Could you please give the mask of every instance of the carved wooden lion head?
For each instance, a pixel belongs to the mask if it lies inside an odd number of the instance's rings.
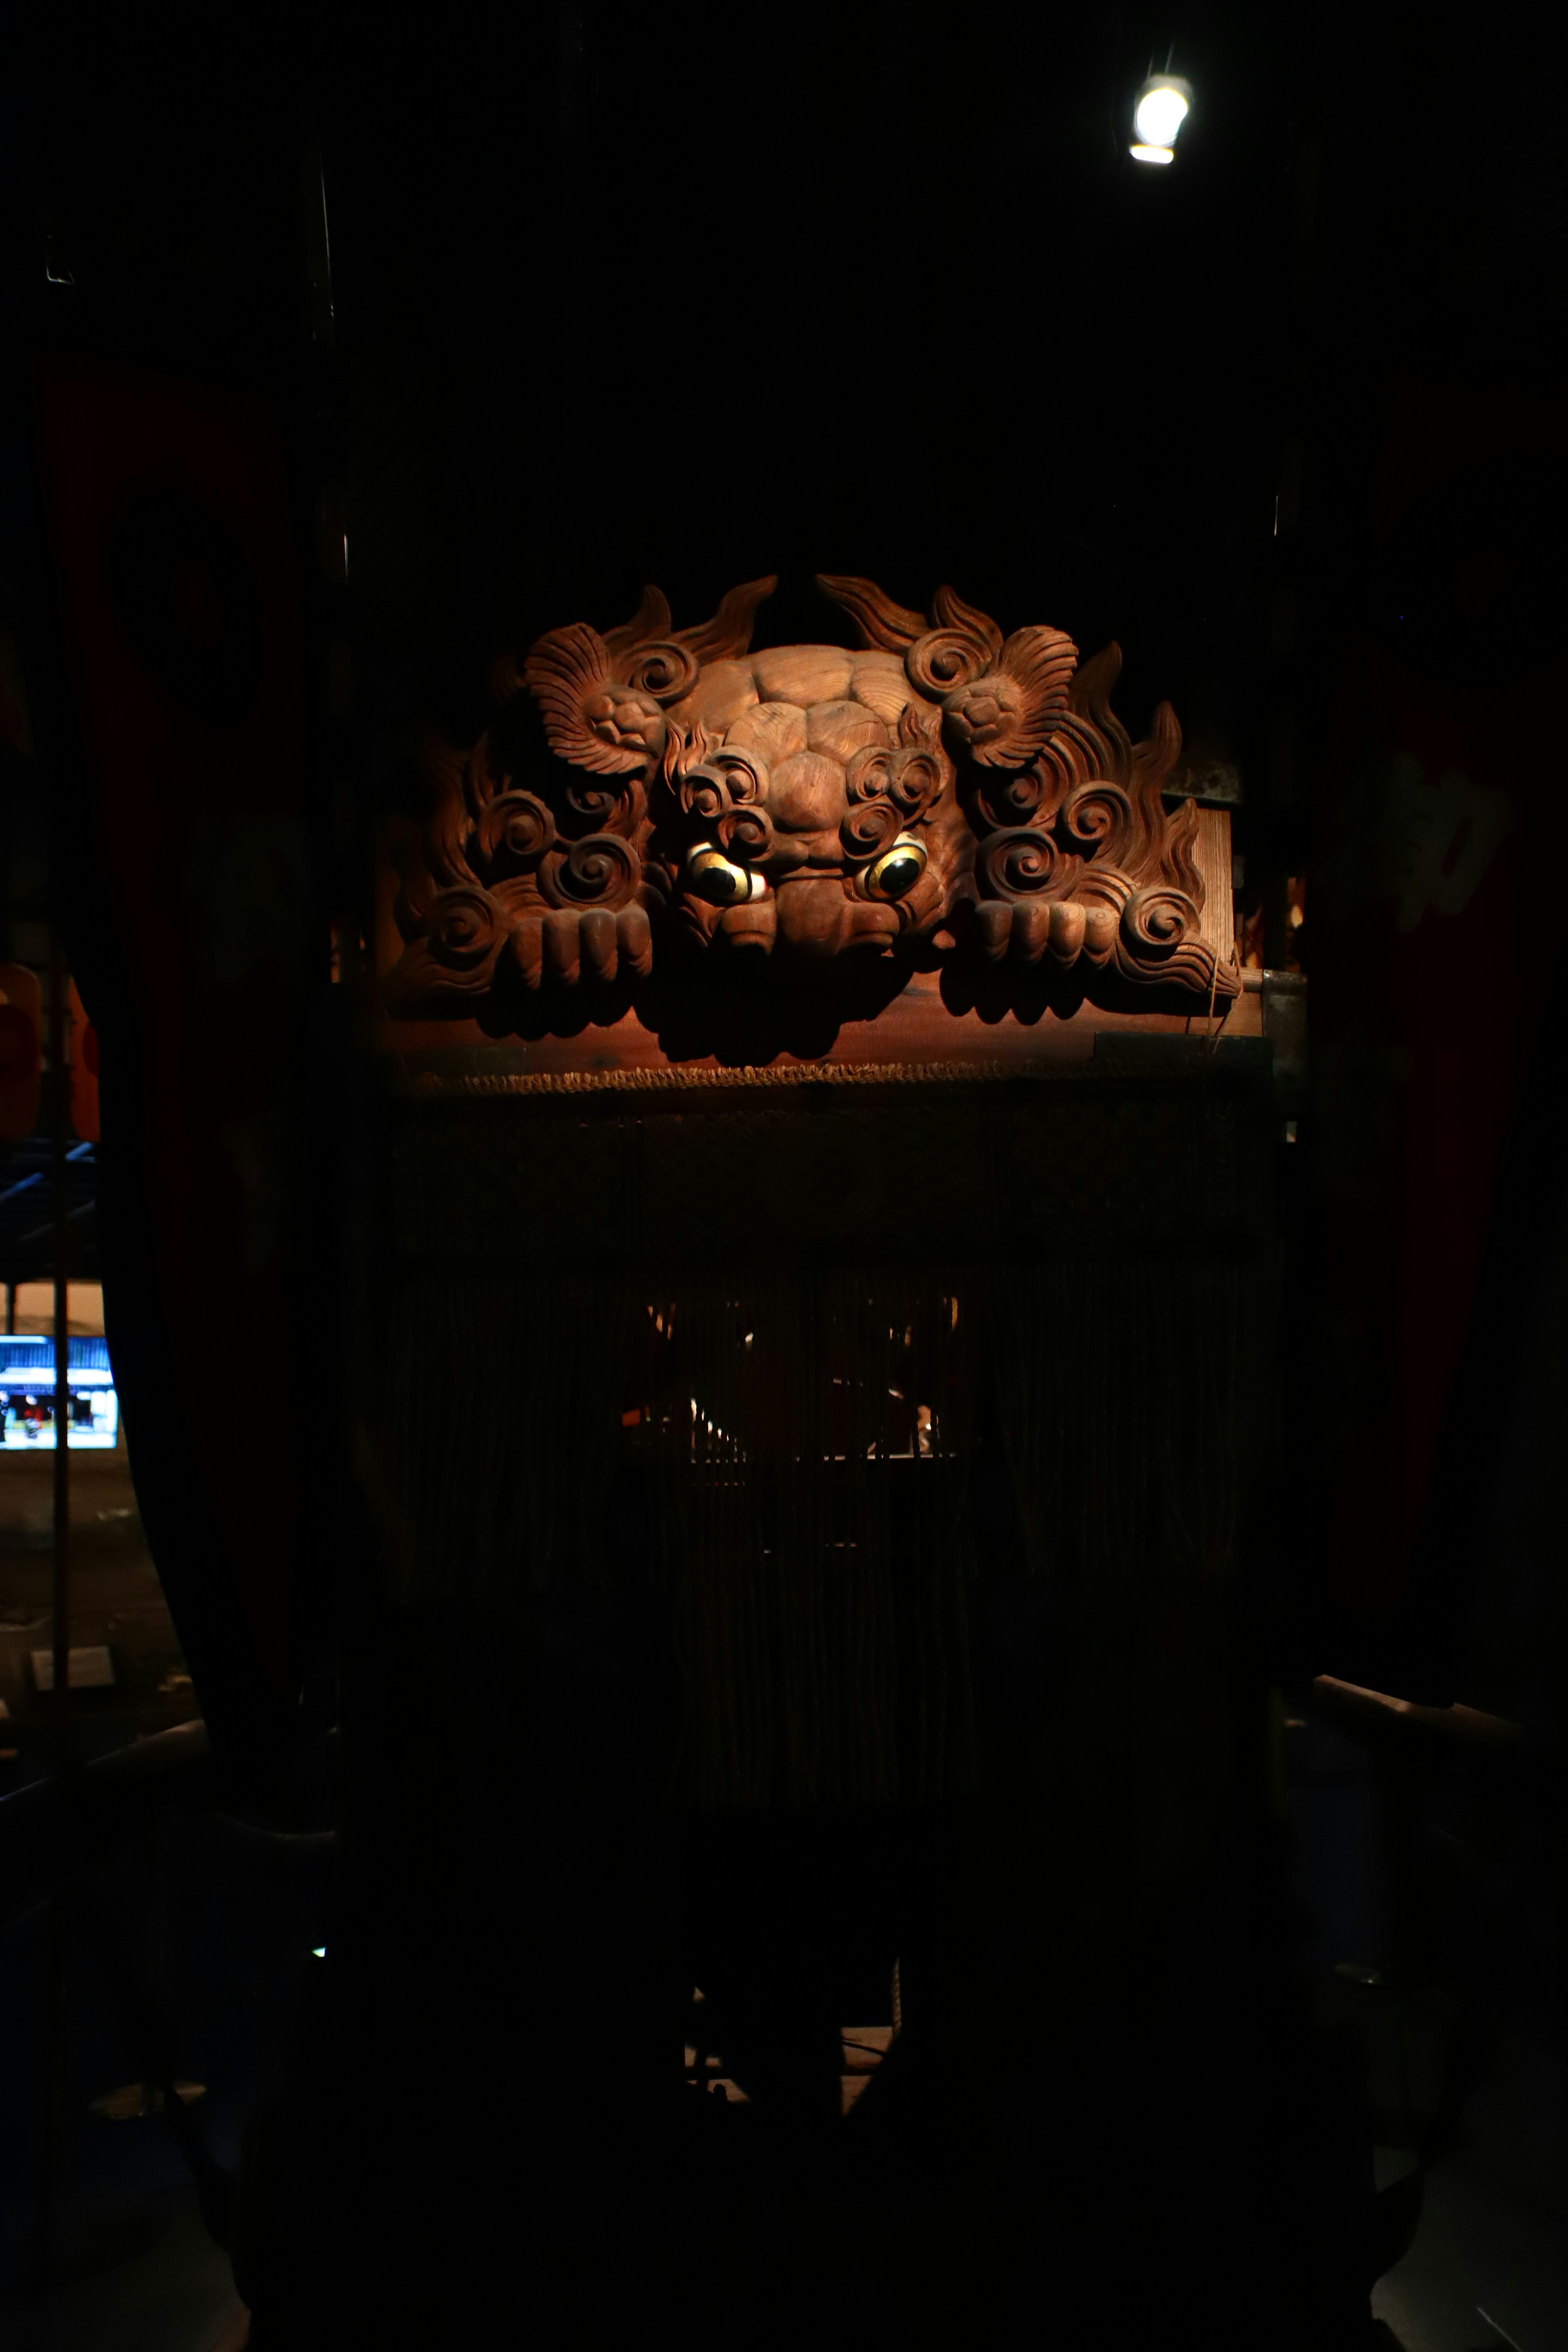
[[[425,761],[431,798],[422,856],[405,869],[398,912],[406,946],[394,993],[432,1006],[488,992],[506,966],[529,987],[647,975],[655,952],[743,949],[805,959],[960,949],[1035,963],[1113,965],[1128,980],[1231,997],[1238,982],[1198,936],[1204,887],[1192,856],[1195,806],[1168,816],[1161,789],[1181,749],[1173,714],[1162,705],[1150,740],[1134,748],[1108,706],[1121,656],[1113,646],[1080,670],[1070,638],[1043,625],[1004,635],[944,586],[925,617],[895,604],[868,581],[821,575],[818,585],[853,619],[861,645],[749,649],[756,611],[777,583],[763,579],[730,592],[708,624],[676,631],[664,596],[650,587],[630,622],[605,635],[581,622],[551,632],[495,674],[498,700],[530,698],[557,766],[547,782],[496,773],[489,735],[465,754],[434,743]]]

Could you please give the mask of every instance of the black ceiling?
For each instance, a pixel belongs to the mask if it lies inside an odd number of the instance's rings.
[[[777,570],[782,588],[761,629],[774,640],[840,628],[809,586],[816,569],[870,572],[917,605],[945,578],[1010,625],[1050,618],[1092,646],[1117,634],[1128,646],[1130,709],[1244,659],[1279,449],[1266,387],[1274,328],[1257,299],[1288,226],[1290,138],[1254,103],[1276,78],[1264,11],[1242,20],[1237,39],[1194,35],[1180,61],[1205,97],[1179,164],[1168,176],[1130,163],[1124,118],[1161,33],[1128,12],[797,6],[660,11],[559,9],[531,56],[479,32],[448,50],[433,87],[384,64],[366,105],[359,59],[340,67],[327,116],[335,280],[350,347],[374,358],[389,395],[433,404],[434,507],[459,518],[439,589],[451,646],[437,688],[453,707],[473,693],[499,614],[522,633],[571,617],[617,618],[650,576],[694,619],[733,581]]]
[[[1562,144],[1531,94],[1562,75],[1564,37],[1545,8],[1493,7],[1452,44],[1432,14],[1212,0],[1110,7],[796,0],[651,8],[563,0],[530,9],[160,10],[157,17],[35,0],[15,79],[7,269],[36,308],[35,243],[49,233],[77,280],[68,300],[100,341],[177,365],[267,367],[302,331],[300,124],[313,116],[322,139],[371,711],[389,720],[430,705],[455,730],[479,723],[490,659],[502,642],[572,616],[614,621],[653,577],[690,620],[738,578],[782,572],[764,639],[837,628],[809,583],[816,569],[870,572],[911,604],[946,578],[1009,626],[1041,618],[1127,648],[1123,707],[1134,726],[1167,694],[1205,750],[1249,758],[1269,717],[1267,615],[1281,442],[1302,423],[1371,414],[1391,373],[1551,371],[1561,362],[1565,221]],[[1132,92],[1168,54],[1197,93],[1172,171],[1140,169],[1125,153]],[[1303,134],[1322,151],[1311,251],[1298,244]]]

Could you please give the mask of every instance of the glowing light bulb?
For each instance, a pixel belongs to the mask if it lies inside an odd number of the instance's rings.
[[[1134,125],[1141,141],[1152,145],[1170,148],[1189,110],[1189,100],[1178,86],[1166,81],[1157,83],[1146,89],[1139,100],[1134,118]]]
[[[1139,94],[1133,116],[1135,141],[1130,151],[1135,160],[1153,164],[1168,164],[1173,158],[1173,143],[1191,109],[1191,86],[1180,78],[1166,74],[1150,78]]]

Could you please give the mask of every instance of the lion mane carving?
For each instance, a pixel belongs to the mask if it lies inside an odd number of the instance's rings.
[[[605,634],[581,623],[553,630],[493,675],[501,711],[531,702],[551,755],[513,774],[496,748],[499,722],[467,752],[432,740],[422,761],[428,799],[420,848],[404,861],[396,913],[405,950],[385,987],[389,1011],[468,1010],[501,985],[583,987],[647,978],[657,952],[742,950],[801,959],[969,951],[989,961],[1110,968],[1126,981],[1229,1000],[1240,982],[1199,935],[1205,886],[1194,859],[1195,803],[1168,814],[1161,790],[1181,751],[1171,706],[1157,710],[1150,740],[1134,746],[1109,706],[1121,656],[1114,644],[1083,666],[1064,632],[1036,625],[1009,635],[943,586],[926,617],[897,605],[869,581],[819,574],[818,585],[855,623],[859,648],[810,645],[750,651],[756,614],[777,581],[759,579],[731,592],[707,624],[676,631],[665,596],[650,586],[629,622]]]

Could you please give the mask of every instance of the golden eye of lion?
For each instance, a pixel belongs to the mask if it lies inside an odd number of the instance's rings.
[[[703,845],[693,852],[689,862],[689,877],[691,888],[710,902],[723,906],[744,903],[758,893],[759,877],[710,845]]]
[[[924,845],[911,836],[904,835],[896,840],[867,872],[866,887],[870,896],[886,900],[895,900],[908,894],[923,873],[927,863],[927,854]]]

